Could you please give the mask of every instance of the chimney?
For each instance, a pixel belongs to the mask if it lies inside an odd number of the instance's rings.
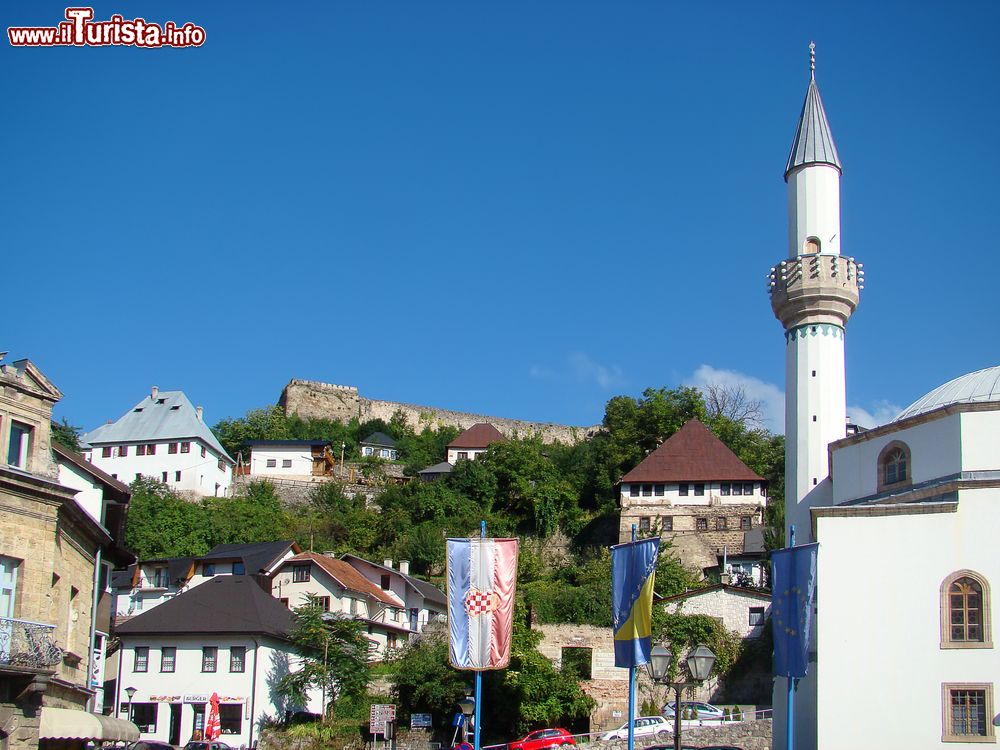
[[[399,572],[403,575],[409,575],[409,560],[399,560]]]
[[[158,387],[154,384],[151,389],[151,399],[154,400],[157,398],[158,392]]]
[[[336,551],[332,550],[329,550],[322,553],[325,556],[335,559],[337,558],[337,554]]]
[[[390,558],[385,558],[383,561],[383,566],[391,569],[392,567],[393,560]]]
[[[199,422],[203,422],[203,407],[201,406],[197,406],[196,409],[196,415]]]

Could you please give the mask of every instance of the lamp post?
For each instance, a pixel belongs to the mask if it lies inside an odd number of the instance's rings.
[[[340,468],[341,479],[343,479],[345,475],[344,468],[344,460],[345,456],[346,442],[342,442],[342,446]]]
[[[681,740],[682,692],[684,688],[697,685],[708,678],[714,665],[716,656],[706,645],[699,645],[689,653],[686,659],[687,667],[691,680],[670,682],[668,674],[673,655],[669,648],[658,644],[651,651],[650,661],[648,665],[650,676],[655,683],[668,685],[674,688],[675,693],[674,712],[674,750],[681,750]]]
[[[132,721],[132,706],[133,698],[136,692],[137,692],[137,688],[131,686],[124,688],[128,698],[128,702],[127,717],[129,721]]]
[[[475,700],[468,696],[458,702],[458,705],[464,716],[463,731],[463,741],[468,742],[468,725],[475,711],[476,704]]]

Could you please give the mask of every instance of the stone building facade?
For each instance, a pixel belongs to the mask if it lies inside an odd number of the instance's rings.
[[[314,381],[293,379],[283,389],[279,402],[287,416],[296,413],[303,418],[324,418],[346,423],[355,417],[363,421],[381,419],[387,422],[398,412],[402,414],[413,429],[420,431],[426,426],[434,428],[449,426],[465,430],[479,423],[490,423],[499,429],[506,437],[538,435],[546,442],[575,443],[592,436],[599,426],[579,427],[524,421],[397,402],[369,399],[361,396],[356,386],[337,385]]]
[[[725,554],[738,555],[744,552],[748,533],[761,529],[767,498],[767,482],[748,467],[698,420],[691,420],[623,477],[620,484],[620,518],[619,541],[629,541],[633,523],[641,537],[656,533],[673,544],[673,549],[684,565],[702,571],[719,567],[719,558]]]
[[[95,695],[90,675],[93,665],[95,581],[98,555],[113,542],[108,532],[75,501],[76,490],[60,484],[51,445],[51,410],[62,394],[29,360],[0,365],[0,444],[4,449],[0,471],[0,746],[12,750],[46,748],[48,740],[38,737],[46,708],[54,718],[62,708],[83,711],[92,705]]]

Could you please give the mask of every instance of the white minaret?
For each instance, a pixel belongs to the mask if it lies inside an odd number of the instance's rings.
[[[785,172],[788,189],[789,223],[789,256],[769,273],[769,288],[773,311],[784,327],[786,342],[786,391],[785,434],[786,438],[785,497],[786,527],[795,524],[797,544],[812,542],[809,508],[831,503],[827,446],[846,435],[846,385],[844,347],[845,325],[858,304],[863,274],[855,260],[841,256],[839,180],[842,170],[815,79],[815,45],[810,44],[811,77]]]
[[[769,292],[774,313],[784,327],[786,343],[785,488],[786,542],[789,528],[794,525],[797,545],[812,542],[810,507],[832,504],[827,447],[830,443],[846,436],[845,326],[858,304],[864,274],[853,258],[841,256],[840,207],[839,187],[842,169],[815,79],[815,45],[810,43],[810,80],[785,172],[788,187],[789,231],[789,256],[769,273]],[[817,676],[820,661],[811,657],[807,676],[800,680],[796,691],[795,750],[817,750],[816,716],[818,707]],[[785,747],[786,681],[777,679],[774,694],[774,747]],[[813,630],[810,652],[818,652],[820,634]]]

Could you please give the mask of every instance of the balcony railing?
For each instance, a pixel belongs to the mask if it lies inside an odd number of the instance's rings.
[[[6,665],[35,668],[51,667],[59,663],[63,655],[63,650],[53,643],[52,638],[55,625],[0,617],[0,665]]]

